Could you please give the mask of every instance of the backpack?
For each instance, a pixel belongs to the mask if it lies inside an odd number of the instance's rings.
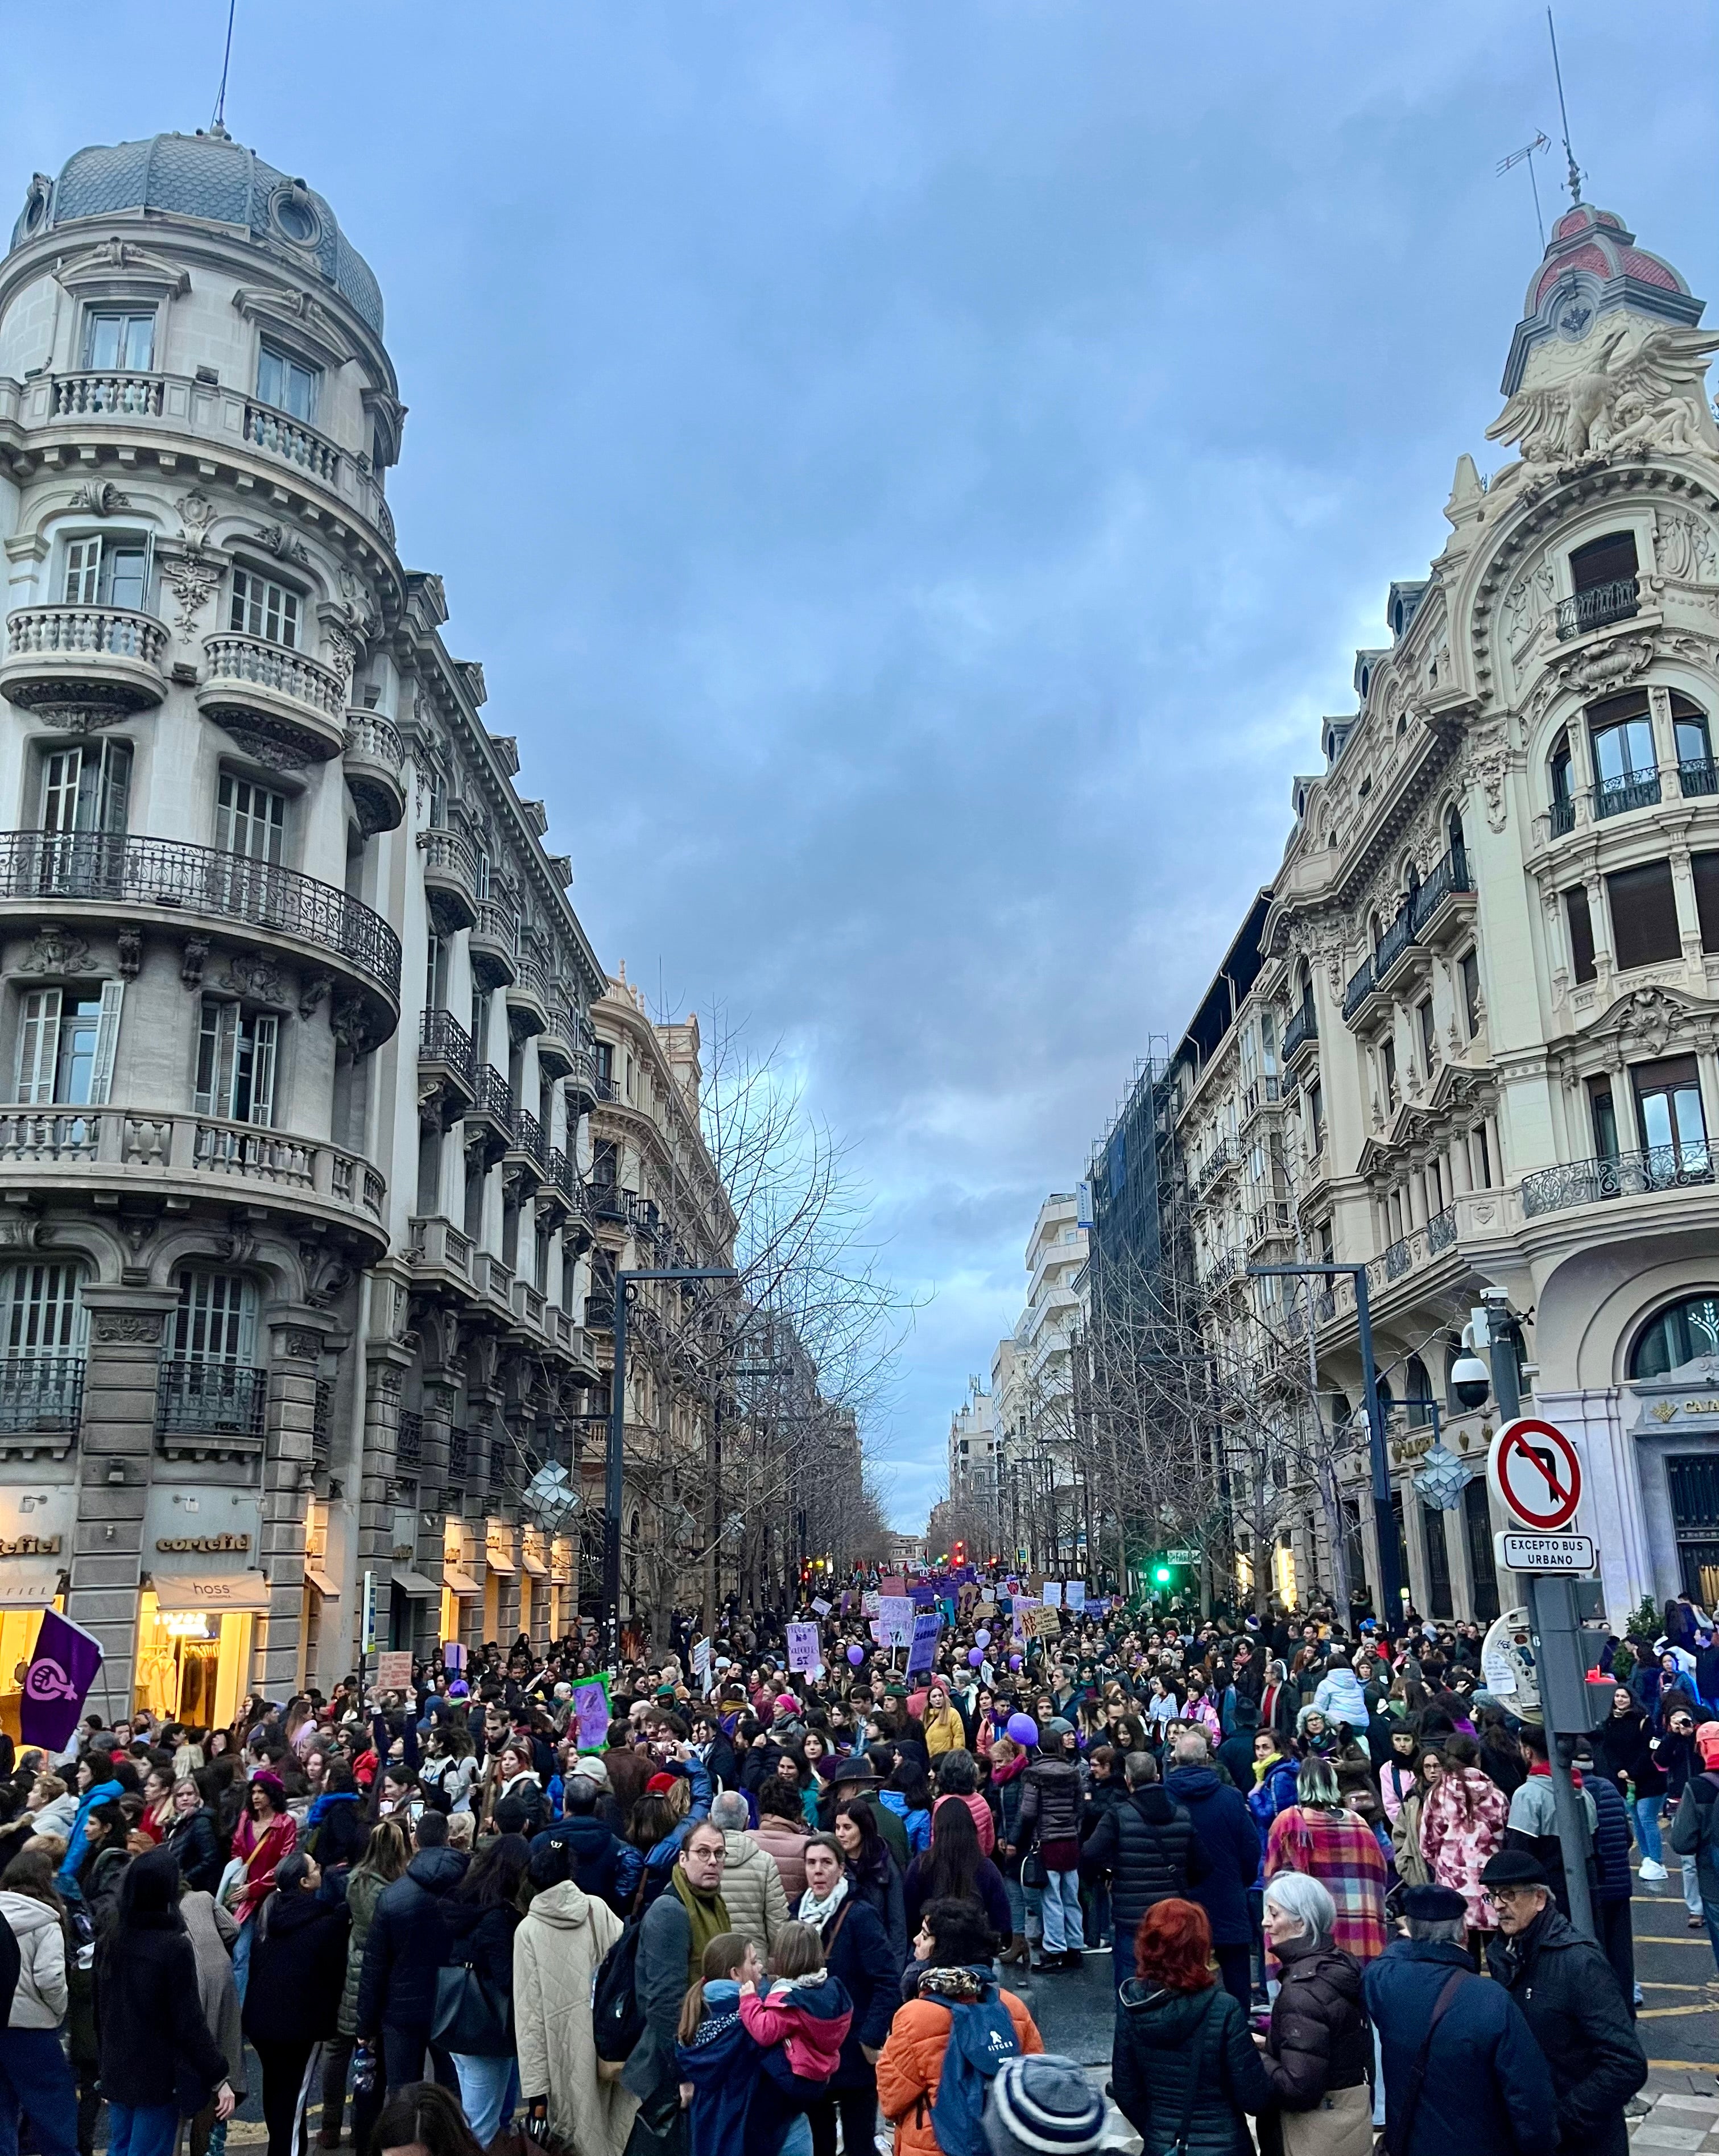
[[[593,1984],[592,2012],[594,2046],[598,2060],[614,2065],[626,2061],[645,2035],[645,2017],[639,2001],[636,1969],[643,1920],[639,1909],[645,1881],[641,1877],[632,1909],[620,1936],[606,1953],[597,1971]]]
[[[931,2117],[934,2137],[942,2156],[983,2156],[987,2146],[982,2121],[990,2083],[1005,2061],[1019,2055],[1019,2042],[1013,2019],[1000,2001],[995,1984],[988,1984],[979,2001],[939,2000],[950,2010],[952,2021]]]

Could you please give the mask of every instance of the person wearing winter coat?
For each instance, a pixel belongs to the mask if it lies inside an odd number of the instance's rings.
[[[1167,1794],[1189,1813],[1205,1871],[1198,1881],[1190,1880],[1189,1897],[1207,1915],[1214,1953],[1227,1989],[1244,2013],[1250,2001],[1253,1919],[1247,1897],[1259,1872],[1265,1841],[1241,1793],[1224,1784],[1210,1763],[1203,1734],[1188,1730],[1174,1741],[1172,1768],[1163,1784]]]
[[[835,2156],[838,2118],[844,2146],[849,2151],[870,2151],[875,2131],[877,2097],[876,2064],[899,1999],[897,1964],[885,1928],[875,1910],[850,1892],[839,1843],[831,1835],[818,1835],[806,1845],[807,1887],[795,1911],[798,1921],[818,1930],[827,1967],[840,1983],[853,2011],[837,2069],[824,2094],[808,2109],[814,2156]]]
[[[753,1987],[764,1973],[756,1942],[731,1932],[716,1936],[706,1947],[700,1977],[690,1984],[680,2011],[676,2056],[690,2156],[747,2156],[752,2137],[752,2112],[763,2056],[741,2022],[739,2009],[742,1987]]]
[[[623,1907],[620,1887],[626,1845],[598,1815],[599,1792],[592,1780],[575,1773],[564,1789],[564,1815],[560,1821],[536,1835],[531,1843],[534,1868],[541,1861],[541,1852],[549,1845],[566,1846],[571,1876],[586,1894],[596,1897],[619,1912]],[[563,1876],[557,1866],[555,1876]]]
[[[213,1895],[218,1887],[224,1866],[215,1811],[205,1803],[195,1780],[188,1778],[174,1782],[172,1798],[172,1819],[165,1839],[179,1857],[182,1878],[191,1888]]]
[[[1445,1747],[1442,1778],[1424,1800],[1420,1829],[1421,1847],[1432,1882],[1461,1894],[1468,1908],[1470,1934],[1491,1935],[1497,1920],[1480,1881],[1485,1865],[1502,1847],[1510,1800],[1480,1766],[1479,1748],[1473,1738],[1454,1737]]]
[[[677,1855],[668,1889],[649,1905],[640,1922],[635,1966],[634,1993],[645,2027],[622,2069],[622,2080],[640,2102],[633,2129],[634,2156],[649,2150],[676,2148],[681,2138],[677,2051],[680,2012],[689,1986],[702,1972],[704,1950],[716,1936],[733,1930],[721,1891],[726,1842],[721,1829],[707,1820],[695,1823]]]
[[[521,1835],[505,1834],[487,1840],[477,1851],[464,1876],[438,1907],[446,1938],[441,1958],[444,1969],[470,1965],[478,1974],[511,2034],[515,1935],[521,1919],[521,1905],[531,1848]],[[512,2051],[498,2056],[459,2051],[448,2047],[459,2081],[461,2103],[475,2138],[485,2148],[508,2124],[519,2095]]]
[[[1189,1812],[1159,1786],[1157,1765],[1148,1753],[1129,1753],[1124,1768],[1124,1800],[1102,1815],[1081,1850],[1080,1869],[1083,1879],[1108,1874],[1116,1952],[1126,1959],[1146,1912],[1161,1900],[1187,1897],[1193,1883],[1205,1876],[1205,1865]]]
[[[1363,1964],[1383,1950],[1387,1938],[1385,1909],[1388,1876],[1383,1854],[1371,1828],[1344,1805],[1330,1763],[1311,1757],[1303,1762],[1297,1782],[1298,1802],[1278,1815],[1269,1830],[1264,1869],[1268,1882],[1282,1871],[1293,1870],[1318,1879],[1332,1897],[1336,1910],[1332,1934],[1335,1943]]]
[[[1064,1748],[1073,1726],[1060,1717],[1045,1721],[1039,1733],[1044,1748],[1025,1770],[1018,1824],[1019,1845],[1024,1854],[1034,1847],[1044,1868],[1041,1969],[1079,1969],[1085,1943],[1080,1900],[1080,1829],[1085,1799],[1078,1766]]]
[[[1135,1974],[1120,1986],[1110,2083],[1115,2100],[1151,2152],[1177,2145],[1184,2113],[1188,2120],[1183,2156],[1252,2156],[1246,2114],[1263,2112],[1273,2101],[1274,2089],[1249,2034],[1244,2010],[1224,1984],[1214,1979],[1212,1931],[1203,1907],[1176,1897],[1154,1905],[1142,1921],[1135,1947]]]
[[[223,2056],[203,2015],[194,1953],[178,1910],[179,1870],[172,1852],[158,1848],[136,1858],[125,1873],[112,1924],[97,1946],[95,1965],[95,2006],[102,2092],[108,2103],[110,2156],[172,2156],[181,2114],[196,2116],[213,2090],[218,2120],[229,2117],[234,2102]]]
[[[1559,1832],[1548,1758],[1546,1732],[1539,1727],[1527,1727],[1521,1739],[1529,1760],[1527,1778],[1511,1799],[1503,1846],[1530,1855],[1547,1871],[1561,1912],[1570,1913],[1566,1853]],[[1598,1825],[1597,1808],[1578,1772],[1571,1776],[1587,1832],[1588,1848],[1580,1860],[1591,1865],[1593,1839]],[[1665,1877],[1663,1864],[1651,1866],[1644,1855],[1642,1870],[1650,1880]]]
[[[746,1798],[737,1791],[726,1791],[713,1799],[711,1822],[723,1829],[726,1850],[722,1891],[734,1931],[755,1940],[767,1952],[782,1926],[790,1919],[790,1907],[778,1866],[746,1830],[748,1815]]]
[[[1043,2052],[1042,2037],[1025,2004],[1014,1994],[997,1985],[990,1970],[996,1940],[975,1907],[947,1898],[928,1904],[914,1949],[918,1966],[917,1994],[896,2010],[876,2066],[879,2108],[894,2128],[893,2156],[942,2156],[934,2132],[933,2114],[957,2007],[993,1999],[1008,2014],[1021,2054]]]
[[[941,1680],[933,1680],[929,1686],[923,1719],[924,1746],[933,1763],[942,1753],[967,1748],[967,1732],[958,1711],[952,1703],[947,1688]]]
[[[748,1839],[776,1865],[788,1902],[792,1906],[804,1891],[806,1883],[803,1856],[809,1832],[795,1792],[785,1785],[767,1783],[758,1794],[758,1823],[748,1831]]]
[[[295,2156],[295,2128],[310,2061],[320,2043],[335,2035],[346,1964],[350,1918],[345,1907],[318,1899],[321,1874],[314,1859],[295,1851],[275,1866],[275,1888],[257,1910],[250,1974],[244,2005],[244,2030],[262,2066],[264,2111],[269,2134],[269,2156]]]
[[[804,2118],[813,2103],[822,2101],[837,2069],[853,2018],[851,2004],[839,1983],[825,1968],[818,1929],[794,1921],[783,1927],[769,1958],[769,1975],[757,1985],[742,1984],[738,2010],[741,2025],[763,2055],[747,2129],[762,2148],[780,2148],[791,2123]]]
[[[978,1766],[972,1754],[962,1748],[944,1753],[937,1762],[936,1796],[932,1806],[933,1814],[947,1802],[961,1802],[972,1815],[983,1854],[988,1857],[993,1854],[997,1835],[995,1814],[979,1789]]]
[[[241,2006],[231,1960],[239,1931],[236,1919],[208,1892],[182,1883],[178,1910],[192,1944],[197,1967],[200,2003],[207,2025],[227,2061],[228,2081],[239,2103],[249,2093]],[[190,2156],[205,2156],[217,2121],[212,2101],[190,2121]]]
[[[1332,1943],[1336,1907],[1319,1881],[1300,1873],[1282,1873],[1267,1883],[1263,1899],[1263,1927],[1280,1967],[1280,1986],[1273,2005],[1263,2064],[1279,2106],[1275,2138],[1291,2156],[1303,2137],[1300,2121],[1316,2112],[1316,2144],[1322,2156],[1372,2156],[1373,2099],[1368,2081],[1373,2047],[1362,2005],[1362,1970],[1352,1957]]]
[[[520,2087],[525,2107],[535,2118],[546,2118],[549,2133],[576,2156],[622,2156],[639,2103],[637,2097],[598,2064],[594,2041],[591,1999],[597,1972],[624,1927],[610,1906],[570,1877],[535,1893],[513,1939],[513,1999]]]
[[[1422,1825],[1426,1802],[1444,1779],[1444,1760],[1440,1753],[1429,1748],[1415,1763],[1418,1772],[1402,1784],[1398,1809],[1389,1831],[1398,1879],[1403,1885],[1420,1885],[1430,1882],[1430,1868],[1422,1846]]]
[[[387,2091],[423,2078],[429,2041],[444,1937],[439,1907],[464,1876],[469,1859],[447,1845],[448,1816],[427,1810],[415,1825],[417,1851],[403,1875],[378,1897],[365,1940],[357,2010],[357,2033],[379,2048]],[[447,2067],[436,2078],[451,2076]]]
[[[357,2040],[357,2004],[366,1944],[376,1907],[382,1892],[403,1875],[411,1854],[403,1825],[393,1819],[377,1821],[371,1829],[364,1852],[347,1876],[345,1901],[351,1921],[346,1972],[338,2011],[336,2038],[325,2046],[322,2123],[318,2144],[324,2148],[339,2148],[347,2074]],[[358,2156],[366,2156],[370,2131],[384,2099],[383,2077],[378,2071],[372,2091],[352,2092],[352,2142]]]
[[[1383,2061],[1388,2143],[1400,2156],[1552,2156],[1558,2138],[1552,2077],[1519,2007],[1502,1986],[1475,1977],[1466,1943],[1468,1930],[1466,1898],[1453,1889],[1431,1885],[1409,1888],[1402,1898],[1408,1936],[1394,1938],[1362,1974],[1362,1999],[1377,2033]],[[1403,2117],[1416,2061],[1431,2030],[1427,2071],[1412,2121]],[[1434,2015],[1449,1987],[1444,2009],[1434,2028]]]
[[[844,1855],[851,1892],[876,1913],[888,1938],[898,1972],[908,1959],[909,1943],[906,1925],[903,1875],[878,1829],[876,1812],[861,1799],[838,1809],[833,1830]]]
[[[0,1917],[17,1945],[19,1965],[7,2026],[0,2030],[0,2104],[6,2107],[0,2133],[17,2148],[18,2111],[28,2115],[44,2156],[78,2156],[77,2094],[74,2078],[56,2033],[69,2004],[64,1907],[53,1884],[51,1866],[44,1853],[31,1851],[15,1858],[0,1879]]]
[[[1371,1718],[1364,1692],[1347,1658],[1337,1655],[1331,1660],[1312,1696],[1314,1707],[1332,1723],[1346,1725],[1355,1737],[1364,1739]]]
[[[1481,1876],[1498,1909],[1499,1930],[1486,1948],[1489,1973],[1516,1999],[1551,2071],[1560,2148],[1582,2151],[1582,2156],[1629,2156],[1624,2105],[1647,2078],[1648,2066],[1623,1992],[1598,1946],[1577,1933],[1555,1905],[1551,1876],[1532,1856],[1507,1846],[1489,1862]]]

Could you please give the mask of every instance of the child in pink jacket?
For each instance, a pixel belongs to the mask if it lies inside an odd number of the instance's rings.
[[[763,1992],[743,1985],[738,2007],[742,2026],[763,2051],[761,2076],[750,2113],[749,2138],[757,2133],[760,2147],[780,2145],[782,2156],[795,2156],[800,2148],[809,2156],[810,2138],[803,2117],[809,2106],[822,2097],[835,2073],[853,2017],[850,2000],[839,1979],[825,1968],[820,1934],[810,1925],[790,1921],[779,1930],[771,1953],[769,1984]]]

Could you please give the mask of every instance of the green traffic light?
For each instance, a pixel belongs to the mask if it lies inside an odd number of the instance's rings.
[[[1162,1565],[1155,1568],[1154,1578],[1157,1582],[1162,1584],[1167,1584],[1173,1577],[1171,1568]]]

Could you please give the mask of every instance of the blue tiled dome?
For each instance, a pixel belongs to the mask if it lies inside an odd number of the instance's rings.
[[[138,209],[150,209],[245,228],[278,244],[290,244],[298,259],[315,261],[321,274],[379,336],[383,326],[380,288],[368,265],[347,242],[326,200],[259,159],[255,153],[222,135],[164,133],[142,141],[84,148],[73,156],[50,186],[34,183],[13,234],[13,249],[49,228]]]

